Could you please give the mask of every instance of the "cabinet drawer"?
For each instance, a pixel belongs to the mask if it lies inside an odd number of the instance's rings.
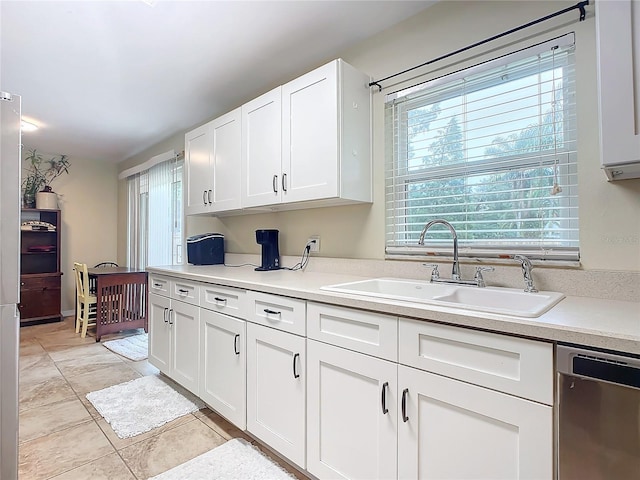
[[[304,336],[306,332],[306,301],[257,292],[251,291],[247,291],[248,305],[247,320],[256,323],[292,333]]]
[[[547,404],[553,406],[553,344],[543,342],[409,319],[399,319],[399,363],[521,397]]]
[[[21,291],[34,290],[41,291],[53,289],[61,290],[61,276],[47,276],[45,277],[36,277],[32,278],[26,277],[21,277]]]
[[[313,339],[392,361],[397,362],[397,317],[345,308],[309,302],[307,306],[307,336]]]
[[[201,284],[199,289],[200,293],[200,307],[216,311],[244,319],[246,310],[246,291],[239,289],[210,284]]]
[[[175,278],[172,278],[170,282],[170,297],[193,305],[199,305],[199,283]]]
[[[170,280],[168,277],[164,277],[160,275],[154,274],[149,274],[148,280],[149,288],[150,292],[169,297]]]

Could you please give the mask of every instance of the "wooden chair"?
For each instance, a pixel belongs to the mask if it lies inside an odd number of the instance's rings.
[[[97,297],[90,292],[90,287],[88,271],[86,264],[74,262],[74,267],[76,282],[77,299],[76,306],[76,334],[82,329],[81,336],[83,339],[86,335],[88,325],[96,325]]]
[[[114,262],[102,262],[95,265],[94,268],[117,267],[118,267],[118,264]]]

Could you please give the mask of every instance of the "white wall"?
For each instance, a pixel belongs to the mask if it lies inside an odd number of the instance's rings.
[[[102,261],[115,261],[117,252],[118,211],[117,206],[117,166],[109,163],[72,157],[68,175],[64,174],[56,179],[52,185],[54,191],[58,194],[62,220],[61,241],[62,299],[62,311],[75,310],[75,284],[73,268],[74,260],[92,266]]]
[[[589,5],[587,21],[577,23],[577,10],[492,44],[492,48],[503,47],[511,42],[528,45],[572,31],[576,33],[579,189],[580,201],[580,235],[582,264],[585,269],[640,271],[640,179],[609,184],[600,168],[597,121],[594,7]],[[235,253],[260,253],[253,231],[260,228],[278,228],[280,232],[280,249],[282,255],[299,255],[309,235],[321,235],[321,255],[329,257],[384,259],[384,95],[394,89],[381,93],[374,93],[374,203],[369,205],[314,209],[266,214],[257,214],[219,218],[188,218],[187,233],[191,234],[213,231],[226,234],[227,251]],[[576,2],[522,1],[443,1],[404,22],[337,55],[375,78],[381,78],[569,6]],[[184,131],[119,165],[120,171],[171,148],[181,151],[184,147]],[[123,204],[124,182],[120,182],[120,232],[126,231],[126,196]],[[119,253],[124,251],[126,242],[120,234]],[[476,55],[489,47],[481,47],[469,54]],[[470,59],[467,64],[476,63],[480,58]],[[226,112],[212,112],[215,116]]]

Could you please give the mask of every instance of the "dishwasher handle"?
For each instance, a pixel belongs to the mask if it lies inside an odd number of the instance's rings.
[[[557,345],[557,371],[561,374],[571,375],[586,379],[590,379],[633,388],[640,389],[640,359],[633,357],[568,346]]]

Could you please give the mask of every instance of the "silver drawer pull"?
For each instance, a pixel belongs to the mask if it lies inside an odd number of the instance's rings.
[[[161,288],[162,286],[162,284],[156,283],[153,284],[154,288]]]
[[[277,315],[281,316],[282,313],[280,311],[276,311],[268,309],[265,308],[264,311],[267,314]]]
[[[189,291],[186,289],[178,289],[178,292],[183,294],[187,294]]]
[[[226,304],[227,300],[226,298],[214,297],[214,300],[217,302],[221,302]]]

